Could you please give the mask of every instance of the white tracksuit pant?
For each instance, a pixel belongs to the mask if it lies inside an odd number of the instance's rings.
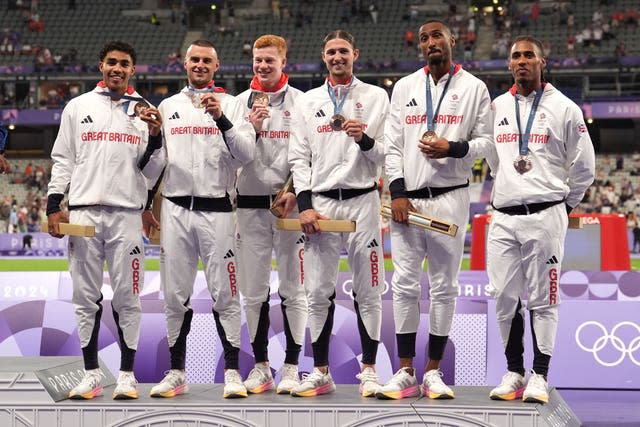
[[[139,295],[143,287],[144,277],[144,249],[141,232],[141,212],[137,210],[105,206],[92,206],[71,210],[69,217],[70,223],[89,225],[95,225],[96,231],[95,237],[69,237],[69,249],[70,271],[73,282],[73,293],[72,300],[75,309],[81,348],[89,346],[93,334],[100,325],[96,322],[96,312],[103,310],[99,303],[102,299],[101,289],[103,282],[103,265],[107,262],[111,286],[113,290],[112,308],[116,318],[116,326],[121,330],[124,343],[131,350],[137,350],[140,326],[141,309]]]
[[[269,300],[272,256],[274,249],[277,263],[279,282],[278,292],[282,302],[287,340],[291,340],[299,346],[303,345],[307,318],[307,302],[303,284],[304,267],[303,263],[305,238],[302,233],[277,230],[275,226],[276,218],[268,209],[237,208],[236,212],[238,225],[236,237],[238,268],[238,281],[243,298],[243,305],[247,320],[250,340],[253,344],[258,333],[262,341],[266,339],[267,330],[258,330],[262,306]],[[256,363],[268,360],[257,360],[267,355],[256,355]],[[297,365],[297,354],[294,360],[286,361]]]
[[[240,345],[240,307],[236,273],[234,237],[235,226],[233,212],[225,212],[189,211],[165,199],[162,206],[161,259],[161,280],[167,320],[168,343],[171,348],[180,336],[185,315],[190,309],[190,299],[192,295],[199,257],[203,260],[205,277],[213,300],[213,309],[223,347],[239,349]],[[226,368],[237,369],[237,366],[229,366],[229,360],[225,357]],[[237,354],[235,360],[232,365],[237,364]]]
[[[465,230],[469,214],[469,194],[467,188],[460,188],[433,198],[411,198],[410,201],[419,213],[445,221],[453,222],[461,228],[455,237],[417,227],[391,222],[391,240],[394,269],[392,281],[394,316],[396,334],[417,333],[420,317],[419,301],[421,292],[420,279],[423,269],[424,257],[428,257],[428,273],[430,289],[429,330],[430,334],[440,336],[448,336],[451,328],[458,292],[458,276],[464,248]]]
[[[380,227],[380,200],[376,190],[347,200],[337,200],[314,194],[312,200],[315,211],[331,219],[347,219],[356,221],[356,233],[338,233],[326,232],[310,235],[305,248],[305,278],[304,282],[309,306],[309,324],[312,343],[316,342],[323,331],[334,298],[341,248],[346,247],[348,254],[348,261],[353,274],[353,290],[358,310],[363,326],[371,340],[379,341],[380,335],[382,312],[381,295],[384,289],[384,279],[383,254]],[[316,361],[316,366],[322,365],[325,361]],[[365,361],[363,356],[364,363],[375,363],[375,361]]]
[[[560,294],[559,290],[560,270],[564,252],[564,242],[569,219],[563,202],[537,213],[529,215],[509,215],[494,211],[488,231],[487,248],[487,271],[496,305],[497,319],[503,344],[507,347],[513,318],[517,315],[523,316],[524,309],[517,309],[520,300],[528,297],[527,307],[532,316],[533,331],[539,351],[548,356],[552,355],[557,328]]]

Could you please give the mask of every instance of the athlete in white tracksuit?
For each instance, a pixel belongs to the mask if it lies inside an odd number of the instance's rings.
[[[61,237],[58,228],[60,222],[95,226],[95,237],[69,237],[70,272],[73,282],[73,301],[86,371],[98,369],[98,335],[102,310],[103,265],[106,260],[113,290],[112,309],[118,331],[121,354],[121,371],[132,372],[138,342],[141,311],[139,297],[144,278],[144,248],[141,235],[141,213],[147,198],[147,177],[153,183],[161,173],[163,162],[160,131],[161,119],[154,107],[139,116],[135,114],[135,105],[145,100],[127,83],[135,68],[133,48],[125,43],[111,42],[102,49],[105,54],[100,66],[104,79],[91,91],[72,99],[63,110],[59,132],[52,151],[53,166],[48,191],[47,211],[49,232],[56,237]],[[68,190],[69,219],[60,209],[60,203]],[[88,389],[80,393],[84,399],[95,397],[96,390]],[[138,397],[133,389],[130,397]],[[149,136],[150,128],[156,136]]]
[[[385,127],[386,145],[385,171],[388,178],[392,200],[393,220],[391,225],[394,271],[392,282],[395,327],[401,368],[407,368],[412,372],[416,338],[420,317],[419,301],[421,292],[420,279],[424,257],[428,256],[429,266],[428,270],[430,289],[428,371],[437,369],[443,354],[452,323],[458,291],[458,274],[463,253],[465,232],[460,232],[454,237],[406,225],[407,212],[414,209],[421,214],[456,224],[463,230],[468,222],[469,206],[468,181],[473,161],[490,143],[491,132],[490,97],[485,84],[458,65],[452,64],[450,31],[442,22],[434,21],[421,26],[421,47],[430,61],[429,65],[401,79],[395,84],[391,100],[390,115]],[[427,83],[430,90],[436,132],[439,143],[451,148],[448,154],[458,158],[434,158],[431,152],[421,151],[419,143],[428,126],[426,92]],[[408,397],[389,393],[388,398]]]
[[[288,76],[282,72],[286,56],[286,44],[283,38],[266,34],[255,41],[254,48],[254,76],[249,89],[237,96],[244,107],[245,119],[252,123],[256,132],[256,148],[255,159],[241,168],[237,183],[237,229],[236,240],[240,290],[243,296],[243,304],[256,364],[268,362],[268,351],[270,275],[272,267],[272,252],[275,251],[279,280],[278,293],[281,299],[286,345],[285,364],[298,365],[298,357],[303,344],[307,317],[307,302],[302,282],[303,276],[304,234],[275,229],[276,218],[269,210],[276,194],[283,188],[290,172],[287,156],[291,131],[291,115],[294,109],[294,101],[302,92],[288,84]],[[267,93],[271,102],[269,106],[252,105],[257,93]],[[291,204],[295,208],[295,195],[290,192]]]
[[[161,278],[164,297],[172,369],[184,371],[187,336],[193,314],[190,304],[199,258],[202,258],[208,287],[213,300],[213,312],[219,336],[223,345],[225,369],[237,370],[240,344],[240,307],[236,271],[234,236],[235,225],[229,193],[234,190],[236,169],[254,158],[255,136],[250,124],[244,120],[243,107],[238,99],[214,87],[212,78],[217,66],[217,56],[210,43],[197,41],[190,46],[185,63],[190,84],[179,93],[163,101],[158,108],[165,119],[163,126],[167,161],[162,192],[164,199],[161,216]],[[201,103],[199,97],[203,92],[205,98]]]
[[[522,299],[528,297],[527,307],[530,311],[534,349],[533,371],[538,375],[546,376],[554,344],[558,319],[560,267],[563,259],[564,243],[568,221],[568,212],[579,203],[594,178],[594,150],[580,108],[550,84],[541,82],[541,72],[544,67],[541,45],[537,49],[530,38],[515,41],[511,51],[510,67],[517,83],[506,93],[495,99],[492,105],[494,112],[494,138],[499,164],[496,170],[492,198],[494,209],[487,238],[487,270],[496,304],[497,318],[509,370],[523,376],[525,371],[523,357],[524,311]],[[517,171],[514,162],[520,154],[520,134],[529,134],[526,155],[530,163],[524,170]],[[527,133],[527,123],[533,109],[530,130]],[[538,105],[534,109],[534,103],[542,90]],[[514,106],[518,103],[519,117]]]
[[[387,94],[380,88],[364,83],[353,75],[349,65],[357,51],[350,34],[338,31],[326,37],[323,57],[330,74],[324,85],[306,92],[297,102],[289,152],[302,227],[309,239],[305,247],[305,286],[309,307],[309,320],[315,367],[328,367],[329,343],[333,322],[335,290],[341,247],[346,246],[349,263],[353,272],[353,293],[363,353],[362,362],[365,366],[374,365],[381,328],[381,295],[384,285],[380,224],[380,201],[376,186],[384,159],[383,129],[389,103]],[[356,232],[345,234],[326,232],[318,233],[316,220],[321,218],[356,220]],[[340,130],[332,129],[329,119],[338,111],[347,121]],[[342,111],[334,107],[342,103]]]

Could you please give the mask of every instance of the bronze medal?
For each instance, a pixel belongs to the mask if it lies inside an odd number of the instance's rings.
[[[202,93],[192,92],[190,95],[190,97],[192,104],[195,108],[204,108],[204,106],[202,100]]]
[[[342,130],[342,126],[346,120],[346,118],[340,114],[336,114],[331,117],[330,121],[330,125],[331,127],[334,131],[338,131]]]
[[[437,139],[438,137],[434,130],[427,130],[422,136],[422,140],[429,142]]]
[[[531,170],[532,168],[532,163],[529,157],[520,155],[514,160],[514,167],[518,173],[523,174]]]
[[[269,95],[263,92],[256,92],[255,95],[253,99],[253,104],[268,106],[270,102]]]

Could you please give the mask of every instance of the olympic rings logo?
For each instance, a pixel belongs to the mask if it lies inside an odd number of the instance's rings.
[[[604,325],[596,321],[588,321],[580,325],[575,332],[575,340],[578,346],[583,350],[587,352],[592,353],[596,361],[601,365],[607,367],[611,367],[616,366],[622,363],[628,354],[630,361],[640,368],[640,362],[634,353],[640,349],[640,325],[630,321],[624,321],[619,323],[614,326],[610,333]],[[583,343],[584,336],[583,330],[588,327],[596,328],[601,336],[594,341],[590,348]],[[620,352],[620,355],[615,361],[603,361],[599,353],[610,345],[616,350]],[[618,330],[627,327],[631,328],[638,335],[626,345],[622,339],[618,336]]]
[[[354,299],[353,294],[353,280],[351,279],[347,279],[349,280],[344,281],[342,285],[342,290],[345,294],[349,295],[352,300]],[[384,282],[384,286],[381,295],[385,295],[389,290],[389,285],[385,279]]]

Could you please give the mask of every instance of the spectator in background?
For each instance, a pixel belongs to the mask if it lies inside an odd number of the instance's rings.
[[[417,21],[418,17],[418,10],[417,5],[413,4],[409,6],[409,20],[412,21]]]
[[[472,60],[473,46],[473,42],[467,39],[464,43],[463,47],[464,51],[463,55],[464,61],[468,61],[467,62]]]
[[[280,5],[280,1],[278,0],[272,0],[271,2],[271,6],[272,14],[274,21],[278,22],[280,21],[282,17]]]
[[[596,10],[595,10],[592,16],[592,21],[594,25],[597,25],[602,23],[603,21],[603,13],[598,9]]]
[[[597,24],[593,29],[592,33],[593,35],[593,45],[599,47],[601,46],[601,42],[603,37],[603,30],[601,24]]]
[[[45,31],[45,26],[44,22],[40,19],[39,14],[36,13],[31,15],[31,18],[27,26],[31,32],[38,32],[40,33]]]
[[[582,39],[583,47],[587,48],[591,47],[592,41],[593,36],[592,31],[589,27],[585,26],[581,34],[582,34]]]
[[[31,176],[33,172],[33,167],[31,162],[29,162],[25,168],[24,171],[24,180],[27,181]]]
[[[247,39],[246,38],[243,42],[242,53],[243,56],[251,56],[252,54],[252,47],[251,40]]]
[[[566,42],[566,47],[567,55],[571,58],[574,54],[575,38],[573,35],[569,34],[567,37]]]
[[[633,241],[632,252],[635,253],[639,253],[640,251],[640,227],[639,222],[636,218],[636,220],[632,229],[633,237]]]
[[[472,172],[473,180],[474,183],[478,182],[482,182],[482,174],[484,163],[485,162],[484,158],[476,158],[474,161],[472,168]]]
[[[150,19],[151,26],[152,25],[156,26],[160,25],[159,19],[155,13],[152,13]]]
[[[609,22],[604,22],[602,25],[602,30],[603,34],[602,38],[605,40],[610,40],[615,38],[615,34],[611,32],[611,26]]]
[[[18,208],[16,204],[13,204],[10,211],[8,228],[7,232],[12,233],[18,232],[18,218],[17,214]]]
[[[6,233],[8,228],[11,209],[9,202],[5,200],[0,207],[0,233]]]
[[[11,171],[11,168],[4,156],[7,137],[8,137],[8,131],[4,126],[2,122],[0,122],[0,173],[4,174]]]
[[[377,5],[375,1],[371,1],[371,2],[368,8],[373,24],[377,24],[378,16],[378,9]]]
[[[415,35],[414,31],[410,28],[406,28],[404,35],[406,51],[407,55],[413,55],[413,54],[415,50],[414,43],[415,45]]]
[[[616,45],[614,52],[614,56],[619,60],[623,57],[627,55],[627,53],[626,46],[624,42],[621,42]]]
[[[33,205],[30,210],[27,219],[27,232],[31,233],[40,231],[40,226],[41,218],[39,210],[37,206]]]
[[[531,7],[530,15],[531,21],[535,22],[538,20],[540,12],[540,3],[536,0]]]

